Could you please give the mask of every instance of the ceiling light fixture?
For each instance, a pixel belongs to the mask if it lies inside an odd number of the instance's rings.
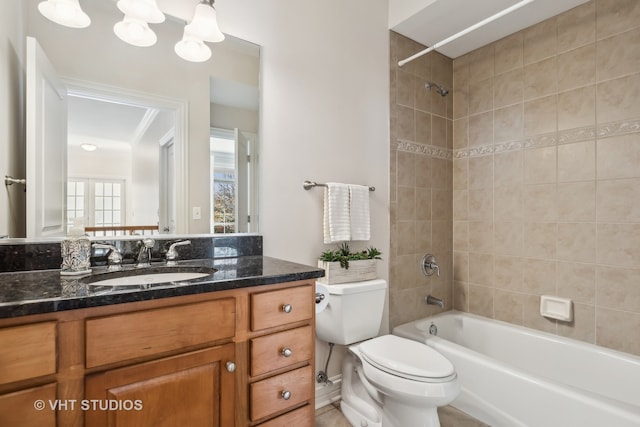
[[[185,25],[182,40],[175,44],[174,50],[178,56],[188,61],[195,62],[202,62],[208,60],[211,56],[211,49],[204,42],[221,42],[226,38],[220,30],[217,21],[217,14],[213,5],[215,0],[201,0],[200,4],[196,5],[193,17],[190,23]],[[165,21],[165,15],[157,6],[156,0],[118,0],[117,7],[124,15],[123,19],[114,25],[113,30],[117,37],[129,44],[139,47],[148,47],[154,45],[157,41],[157,36],[148,25],[161,23]],[[88,15],[82,11],[78,0],[45,0],[38,5],[39,11],[47,18],[61,25],[73,28],[83,28],[89,26],[91,21]]]
[[[82,149],[86,150],[84,151],[92,152],[96,150],[97,148],[97,146],[93,144],[85,143],[84,143],[80,145]]]
[[[79,4],[79,0],[46,0],[38,4],[38,9],[40,13],[50,20],[58,24],[72,28],[84,28],[89,26],[91,22],[89,17],[81,8]]]

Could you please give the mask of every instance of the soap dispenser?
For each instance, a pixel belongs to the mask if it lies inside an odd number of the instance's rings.
[[[61,249],[62,261],[60,275],[77,275],[86,274],[91,272],[90,255],[91,257],[91,243],[89,237],[85,234],[83,222],[82,218],[75,218],[73,227],[69,229],[68,234],[61,243]]]

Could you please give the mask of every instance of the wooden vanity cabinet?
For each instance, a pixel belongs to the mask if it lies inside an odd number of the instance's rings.
[[[239,427],[312,426],[314,422],[314,351],[315,321],[313,280],[306,280],[84,309],[0,320],[0,426],[89,427],[165,426]],[[36,401],[44,401],[45,408],[38,411]],[[52,407],[57,402],[66,402],[66,407]]]

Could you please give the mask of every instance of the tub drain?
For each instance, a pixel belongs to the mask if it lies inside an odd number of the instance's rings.
[[[429,333],[432,335],[437,335],[438,329],[437,331],[437,326],[435,324],[431,323],[429,330]]]

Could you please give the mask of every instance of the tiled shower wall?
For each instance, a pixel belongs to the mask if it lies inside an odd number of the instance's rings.
[[[454,60],[453,129],[453,196],[454,308],[640,355],[640,338],[630,332],[640,330],[640,0],[594,0]],[[401,212],[403,198],[419,191],[404,180],[412,161],[417,165],[424,155],[391,148],[396,160],[397,193],[395,230],[398,267],[420,251],[405,255],[405,243],[422,234],[416,230],[404,230],[406,213]],[[539,299],[544,293],[573,299],[576,319],[571,323],[549,320],[539,315]],[[392,292],[398,300],[409,300],[404,293],[414,291],[396,267],[394,277],[399,280]],[[431,213],[438,197],[446,204],[446,196],[432,189]],[[402,106],[397,85],[398,109],[409,109]],[[432,236],[436,220],[431,218]],[[443,213],[441,224],[449,223]]]
[[[448,309],[452,308],[452,196],[453,98],[451,94],[445,97],[440,96],[435,90],[427,91],[424,86],[428,80],[452,89],[452,60],[435,52],[426,55],[402,67],[397,67],[397,62],[425,48],[421,45],[390,31],[391,125],[390,134],[391,182],[391,252],[388,256],[390,267],[390,327],[432,314],[440,308],[425,305],[424,298],[429,294],[445,299]],[[440,276],[423,277],[420,268],[420,259],[427,253],[434,254],[440,267]]]

